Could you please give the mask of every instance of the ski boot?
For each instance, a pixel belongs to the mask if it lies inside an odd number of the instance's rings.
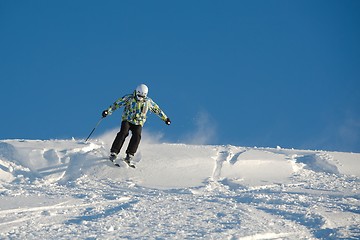
[[[117,158],[117,154],[113,152],[112,152],[109,157],[109,160],[113,162],[115,162],[113,161]]]
[[[130,162],[133,158],[134,156],[128,153],[127,153],[126,157],[122,160],[130,167],[135,168],[135,165]]]

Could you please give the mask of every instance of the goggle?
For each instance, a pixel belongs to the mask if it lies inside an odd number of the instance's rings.
[[[146,97],[140,94],[137,94],[137,98],[140,100],[142,100]]]

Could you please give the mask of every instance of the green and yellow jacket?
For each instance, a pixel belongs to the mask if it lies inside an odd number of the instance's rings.
[[[128,94],[120,98],[113,103],[108,109],[109,115],[117,109],[124,106],[124,110],[122,116],[122,121],[127,121],[133,124],[143,126],[146,121],[147,115],[148,110],[149,110],[157,115],[164,121],[168,118],[166,115],[160,108],[151,98],[147,97],[142,100],[137,100],[135,91],[133,94]]]

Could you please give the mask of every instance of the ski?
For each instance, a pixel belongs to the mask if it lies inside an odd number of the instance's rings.
[[[113,166],[120,167],[122,166],[118,163],[116,163],[116,157],[118,156],[114,155],[111,155],[105,159],[109,160],[112,164],[113,162]],[[135,168],[135,165],[130,162],[131,161],[125,158],[122,158],[122,160],[125,164],[126,163],[127,166],[131,168]]]
[[[113,162],[113,166],[120,167],[122,167],[120,165],[113,160],[109,159],[107,159],[111,161],[112,164]]]
[[[127,166],[131,168],[135,168],[135,165],[130,162],[130,161],[123,159],[123,162],[126,163]],[[107,158],[112,164],[113,162],[113,166],[120,167],[122,166],[120,164],[115,162],[115,160],[110,160],[112,159]]]
[[[134,168],[135,168],[135,165],[130,162],[129,160],[123,159],[123,160],[129,167]]]

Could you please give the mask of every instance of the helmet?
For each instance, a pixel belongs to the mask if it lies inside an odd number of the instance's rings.
[[[137,98],[146,98],[148,93],[148,88],[145,84],[141,84],[138,86],[137,87],[135,91],[136,91],[136,94]]]

